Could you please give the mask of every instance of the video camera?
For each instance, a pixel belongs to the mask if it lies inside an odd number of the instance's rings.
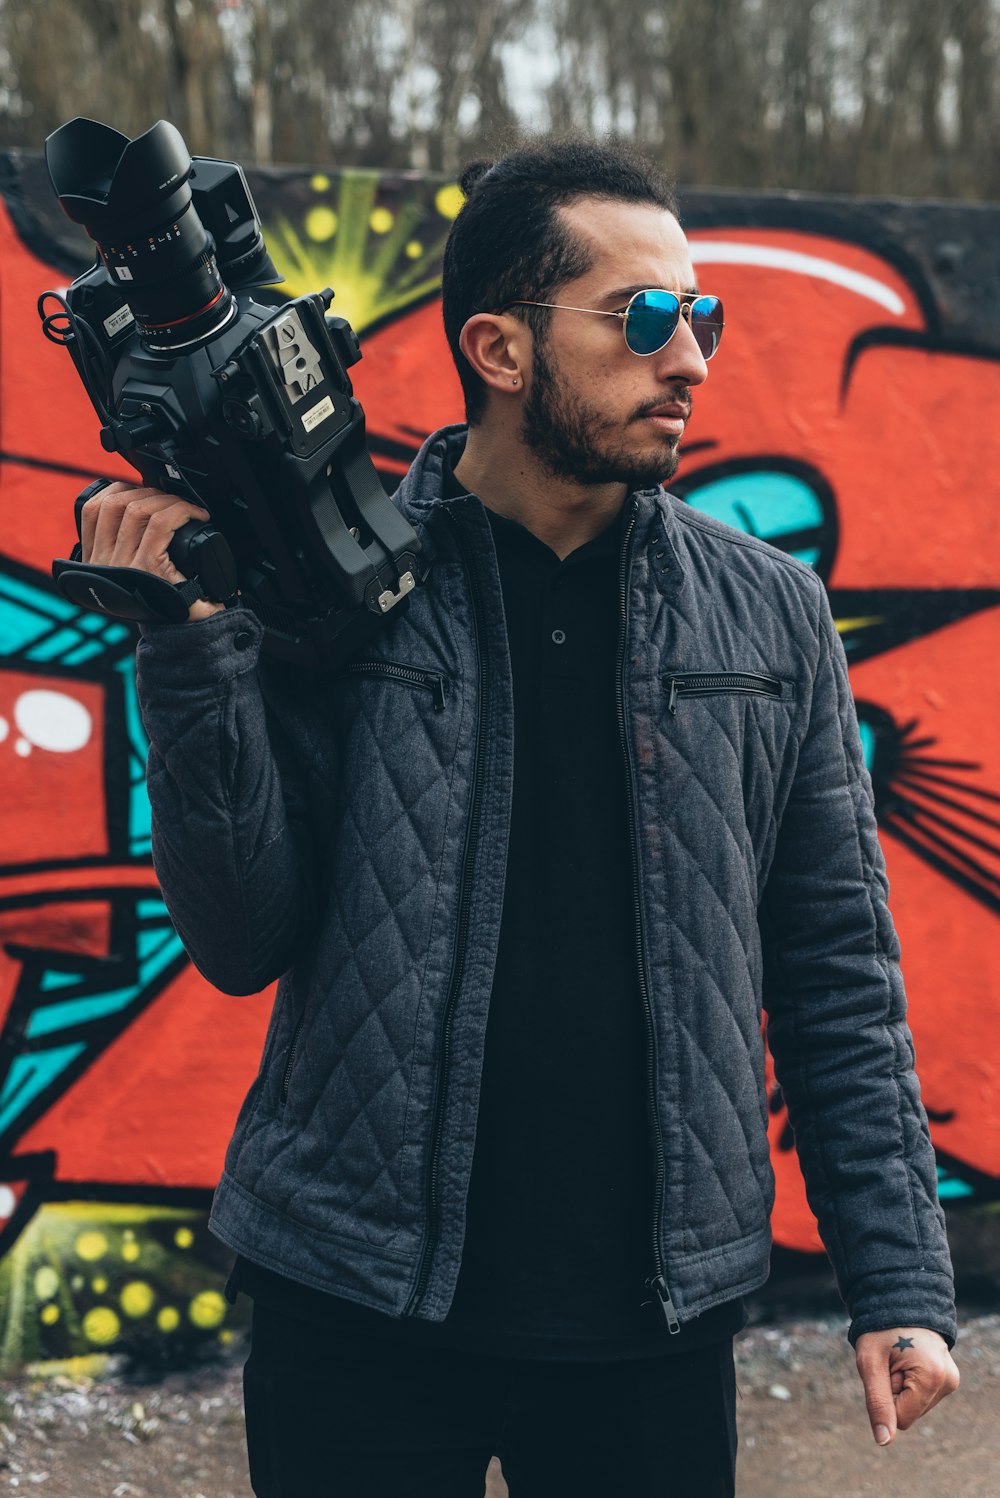
[[[311,666],[335,666],[356,651],[392,610],[398,616],[421,577],[418,537],[385,494],[366,447],[364,414],[346,372],[362,355],[349,322],[327,313],[334,294],[329,288],[270,307],[254,301],[249,291],[282,280],[268,254],[246,178],[238,164],[189,155],[178,129],[162,119],[134,141],[101,123],[77,117],[47,137],[45,152],[50,179],[63,210],[98,243],[96,265],[73,281],[65,298],[50,290],[37,303],[46,337],[67,347],[102,424],[101,444],[136,467],[145,484],[191,500],[210,512],[211,524],[190,521],[175,534],[168,555],[189,581],[177,586],[138,569],[85,565],[79,552],[53,563],[53,575],[62,594],[82,608],[131,620],[182,620],[197,597],[227,602],[237,593],[263,624],[266,651]],[[108,481],[99,479],[76,498],[78,536],[82,505]],[[51,298],[60,310],[45,312]]]

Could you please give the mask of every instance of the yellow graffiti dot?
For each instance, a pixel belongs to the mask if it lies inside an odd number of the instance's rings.
[[[86,1231],[78,1236],[75,1243],[75,1249],[78,1256],[88,1261],[97,1260],[107,1252],[108,1244],[103,1234],[97,1231]]]
[[[235,1333],[231,1328],[227,1328],[220,1331],[218,1339],[219,1343],[224,1346],[231,1346],[235,1339]]]
[[[34,1282],[36,1298],[40,1300],[48,1300],[56,1294],[59,1286],[59,1277],[55,1269],[51,1266],[42,1266],[36,1272]]]
[[[464,202],[464,196],[458,184],[450,184],[439,189],[435,196],[435,207],[441,216],[450,220],[455,219]]]
[[[139,1258],[141,1250],[139,1244],[131,1241],[123,1243],[121,1251],[122,1258],[129,1262],[133,1262]]]
[[[155,1297],[152,1287],[144,1281],[132,1281],[125,1285],[120,1296],[120,1303],[127,1316],[137,1318],[144,1316],[151,1310]]]
[[[104,1294],[108,1287],[108,1280],[103,1276],[98,1276],[93,1279],[91,1283],[93,1291],[97,1294]]]
[[[330,177],[324,174],[318,173],[311,178],[311,186],[314,191],[319,192],[323,192],[328,190],[330,186]]]
[[[408,258],[413,259],[419,258],[423,253],[423,245],[418,241],[412,240],[405,246],[405,253]]]
[[[314,241],[325,241],[329,239],[335,234],[338,224],[337,214],[332,210],[323,206],[316,206],[307,213],[305,220],[306,234]]]
[[[386,208],[380,207],[373,210],[369,218],[369,225],[373,232],[379,234],[385,234],[393,225],[393,214]]]
[[[174,1241],[177,1247],[184,1249],[190,1248],[194,1241],[194,1234],[190,1228],[183,1227],[178,1229],[174,1235]]]
[[[95,1307],[86,1313],[83,1319],[82,1326],[85,1337],[93,1344],[106,1345],[114,1341],[120,1330],[120,1322],[118,1316],[108,1307]]]
[[[174,1306],[165,1306],[157,1313],[156,1322],[160,1331],[167,1333],[176,1330],[180,1323],[180,1314]]]
[[[132,1240],[135,1238],[135,1234],[134,1230],[130,1228],[126,1228],[123,1232],[123,1238],[126,1240]]]
[[[51,1325],[57,1322],[60,1316],[60,1311],[58,1306],[50,1303],[42,1308],[40,1314],[40,1318],[43,1323],[47,1325]]]
[[[207,1329],[218,1326],[226,1315],[226,1303],[222,1295],[215,1291],[203,1291],[194,1297],[188,1307],[189,1318],[198,1328]]]

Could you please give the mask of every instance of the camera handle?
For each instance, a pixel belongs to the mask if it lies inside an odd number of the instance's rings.
[[[94,565],[82,562],[80,542],[74,546],[70,559],[55,559],[51,570],[60,593],[78,607],[104,615],[139,622],[183,622],[193,602],[202,600],[226,602],[237,592],[237,573],[232,551],[222,534],[208,523],[190,520],[177,530],[167,550],[171,560],[187,577],[183,583],[175,584],[139,568]],[[112,481],[98,478],[77,495],[74,508],[77,533],[81,533],[82,505]]]

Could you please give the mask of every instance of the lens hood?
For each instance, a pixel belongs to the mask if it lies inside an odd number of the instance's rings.
[[[180,213],[190,200],[191,157],[178,129],[163,119],[134,140],[99,122],[81,117],[68,122],[48,137],[45,144],[46,164],[54,190],[67,216],[84,226],[98,243],[114,236],[119,226],[126,223],[134,233],[144,227],[144,215],[154,210],[157,216]]]

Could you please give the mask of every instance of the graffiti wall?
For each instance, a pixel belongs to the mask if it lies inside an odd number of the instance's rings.
[[[1000,469],[1000,308],[993,259],[1000,209],[687,193],[683,209],[701,284],[726,303],[726,345],[697,401],[677,488],[686,502],[801,557],[823,577],[849,660],[904,953],[913,1028],[945,1200],[951,1208],[1000,1198],[1000,1010],[996,963],[1000,884],[1000,741],[995,683],[1000,572],[994,489]],[[42,290],[63,286],[90,261],[86,239],[59,214],[38,156],[0,155],[0,770],[5,797],[0,843],[0,1355],[11,1363],[128,1348],[170,1362],[233,1336],[232,1315],[220,1294],[226,1257],[205,1231],[205,1211],[236,1111],[258,1061],[271,995],[238,1000],[215,993],[189,964],[166,915],[151,867],[143,733],[136,709],[131,629],[70,607],[49,586],[49,561],[69,549],[73,495],[93,476],[131,476],[99,447],[96,421],[67,355],[42,338],[34,304]],[[392,487],[429,430],[461,416],[459,390],[441,331],[437,288],[443,240],[461,201],[456,187],[417,176],[297,171],[250,173],[269,247],[286,280],[276,297],[334,286],[337,306],[361,334],[364,358],[356,373],[376,461]],[[772,1143],[779,1184],[775,1238],[787,1248],[818,1248],[778,1090],[771,1085]]]

